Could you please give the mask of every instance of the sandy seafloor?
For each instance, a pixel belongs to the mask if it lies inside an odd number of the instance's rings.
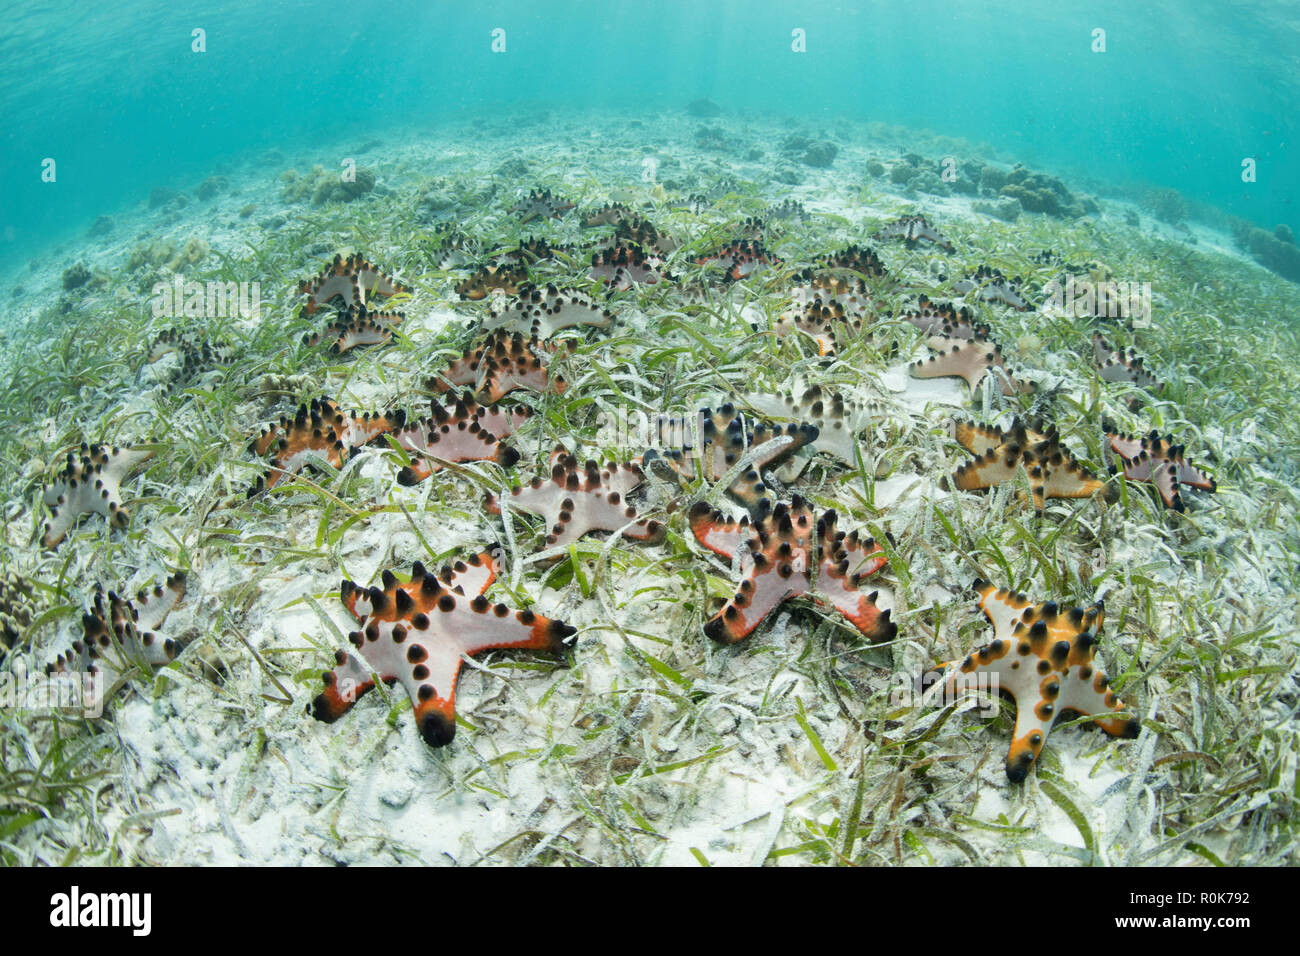
[[[1188,841],[1229,862],[1283,852],[1249,837],[1295,783],[1295,499],[1278,490],[1294,483],[1294,464],[1247,415],[1226,427],[1198,412],[1188,454],[1217,473],[1217,495],[1186,490],[1188,517],[1164,515],[1148,488],[1129,485],[1131,521],[1103,502],[1056,502],[1037,520],[1012,493],[953,494],[942,479],[967,456],[944,438],[946,418],[999,414],[958,380],[916,381],[906,367],[928,353],[921,336],[900,334],[901,349],[877,367],[823,371],[807,356],[757,369],[745,358],[695,382],[685,396],[703,405],[724,401],[725,389],[831,379],[875,410],[863,443],[896,442],[905,451],[879,464],[873,509],[840,488],[843,469],[814,467],[820,502],[840,501],[841,527],[891,531],[913,576],[905,584],[888,568],[872,583],[901,626],[897,641],[875,649],[804,605],[786,604],[739,646],[715,647],[699,632],[698,584],[654,549],[619,543],[589,598],[526,562],[537,538],[519,517],[505,536],[469,481],[444,475],[411,490],[395,485],[393,456],[369,451],[350,463],[343,499],[354,508],[399,501],[407,508],[373,512],[321,547],[319,499],[297,492],[248,506],[242,492],[259,471],[247,441],[298,400],[326,392],[354,408],[423,407],[417,383],[435,368],[403,365],[482,313],[485,303],[458,303],[455,270],[420,275],[402,330],[411,342],[328,365],[286,331],[276,369],[302,356],[293,396],[257,394],[253,362],[200,378],[197,392],[236,385],[225,443],[199,471],[174,466],[195,451],[180,440],[123,486],[134,513],[130,535],[90,517],[52,554],[31,543],[41,469],[28,463],[5,512],[10,566],[41,582],[68,581],[67,605],[79,611],[95,582],[132,591],[188,565],[188,593],[164,630],[189,642],[177,665],[120,693],[106,721],[65,724],[62,734],[101,735],[96,764],[106,770],[94,818],[57,818],[27,828],[12,841],[16,860],[55,863],[59,847],[85,846],[87,859],[170,864],[491,863],[954,863],[1204,863]],[[424,215],[490,238],[514,235],[507,210],[517,193],[544,184],[587,208],[612,200],[653,202],[641,160],[656,155],[659,177],[703,193],[728,176],[769,204],[795,198],[811,215],[768,245],[793,262],[805,235],[816,254],[867,241],[910,291],[942,292],[933,274],[1057,247],[1071,259],[1108,260],[1107,251],[1188,245],[1249,285],[1297,301],[1296,289],[1238,254],[1228,236],[1199,224],[1178,230],[1102,193],[1102,215],[1071,223],[1027,215],[1011,225],[971,212],[971,196],[906,195],[864,166],[913,149],[930,158],[973,146],[866,124],[826,123],[841,150],[830,170],[798,166],[801,185],[771,179],[781,124],[764,118],[711,120],[737,141],[728,153],[699,151],[692,138],[701,121],[682,115],[486,123],[420,133],[380,131],[362,152],[363,138],[282,151],[222,170],[230,189],[179,208],[111,210],[112,234],[65,245],[15,277],[23,293],[5,304],[7,334],[20,337],[61,292],[61,272],[75,260],[111,279],[71,298],[77,316],[146,298],[117,277],[132,249],[151,238],[201,239],[211,251],[195,274],[317,221],[324,231],[286,263],[288,281],[264,285],[262,324],[289,323],[297,284],[337,251],[359,250],[410,281],[418,236],[382,227],[428,182],[478,198]],[[1011,724],[957,712],[931,737],[938,710],[889,706],[896,677],[984,643],[991,635],[964,588],[979,570],[957,556],[932,515],[935,504],[983,529],[1016,526],[1041,540],[1067,523],[1056,590],[1035,576],[1021,536],[1001,541],[1040,599],[1091,600],[1067,558],[1104,580],[1109,620],[1098,656],[1147,726],[1139,740],[1115,741],[1087,726],[1055,730],[1042,758],[1047,779],[1009,785],[1001,768]],[[509,581],[535,610],[580,628],[569,667],[531,656],[483,655],[461,672],[456,741],[434,752],[417,736],[403,692],[369,695],[338,723],[325,726],[303,713],[350,619],[334,593],[343,575],[363,582],[427,556],[415,526],[438,554],[505,546]],[[73,422],[20,414],[22,441],[43,463],[80,436],[124,442],[214,435],[208,399],[171,386],[143,340],[121,342],[122,365],[105,385],[71,403],[93,416]],[[1050,316],[983,307],[1016,370],[1090,408],[1099,400],[1086,353],[1057,350]],[[1247,624],[1266,633],[1248,651],[1267,688],[1214,700],[1220,751],[1192,765],[1163,757],[1203,749],[1208,703],[1176,646],[1227,640]],[[281,198],[285,169],[335,168],[340,154],[377,173],[377,191],[352,205],[322,208]],[[657,343],[656,309],[624,296],[614,331],[618,379],[651,410],[661,397],[634,369],[639,348]],[[1235,721],[1269,724],[1278,780],[1247,787],[1227,760]],[[1136,342],[1165,378],[1179,377],[1179,336],[1161,318],[1185,311],[1184,290],[1155,285],[1156,321]],[[917,209],[958,241],[956,257],[869,239],[878,224]],[[571,392],[611,396],[590,365],[611,362],[596,333],[564,369]],[[1167,402],[1125,417],[1132,388],[1102,384],[1103,407],[1129,425],[1183,421]],[[80,632],[71,612],[38,629],[27,659],[41,665]],[[558,436],[531,426],[515,437],[525,480]],[[1098,468],[1099,422],[1066,431],[1067,443]],[[734,578],[690,542],[716,596],[730,594]],[[724,212],[692,222],[649,210],[652,221],[697,237]],[[569,220],[522,228],[561,241],[591,240]],[[201,648],[227,671],[215,685],[196,666]],[[762,311],[735,290],[715,298],[762,320]],[[661,510],[673,489],[654,481],[642,511]],[[1127,565],[1152,583],[1141,600],[1133,580],[1102,572]],[[584,545],[589,573],[609,556],[599,536]],[[858,804],[861,826],[845,858],[844,818]],[[1290,529],[1260,517],[1269,506],[1290,512]],[[502,480],[492,465],[468,465],[489,484]],[[468,340],[458,332],[441,355],[444,362]],[[757,144],[765,159],[736,159]],[[294,699],[284,704],[269,672]],[[232,329],[251,338],[258,321]],[[646,664],[650,653],[676,676]]]

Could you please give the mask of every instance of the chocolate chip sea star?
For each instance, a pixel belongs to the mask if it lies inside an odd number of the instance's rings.
[[[536,478],[527,486],[515,486],[508,495],[509,509],[529,512],[544,517],[547,527],[545,542],[547,548],[568,545],[591,531],[621,531],[623,537],[649,543],[662,541],[667,529],[657,521],[640,518],[635,507],[627,503],[627,495],[644,481],[644,474],[635,463],[622,464],[611,462],[602,467],[594,459],[582,463],[560,446],[552,453],[552,469],[549,479]],[[490,493],[485,500],[485,509],[494,514],[502,514],[501,498]]]
[[[792,392],[778,394],[754,393],[746,396],[746,402],[761,413],[772,417],[793,419],[810,424],[817,429],[817,434],[810,444],[812,448],[830,455],[850,466],[857,465],[854,447],[857,436],[870,423],[871,413],[865,404],[846,398],[838,390],[813,384],[797,394]]]
[[[1131,349],[1113,349],[1100,334],[1094,334],[1093,340],[1094,356],[1100,376],[1103,380],[1111,382],[1129,382],[1148,390],[1158,391],[1161,383],[1144,365],[1144,360]]]
[[[339,355],[359,346],[383,344],[391,339],[393,328],[405,320],[405,313],[369,311],[363,306],[350,306],[346,313],[340,313],[337,320],[320,333],[307,333],[303,339],[303,345],[314,346],[326,341],[330,342],[332,350]]]
[[[121,448],[83,443],[79,452],[69,452],[65,466],[44,493],[43,501],[50,510],[51,516],[45,527],[43,543],[46,548],[54,548],[60,543],[80,516],[90,513],[102,514],[113,528],[124,528],[129,522],[129,513],[121,504],[120,485],[127,475],[139,465],[152,457],[152,450]]]
[[[539,392],[562,393],[568,385],[562,376],[549,374],[549,354],[556,352],[556,345],[548,345],[536,337],[528,338],[503,328],[494,331],[480,344],[469,349],[437,377],[430,379],[427,386],[436,392],[443,392],[453,387],[472,386],[478,399],[489,404],[494,403],[516,388],[526,388]]]
[[[310,314],[336,298],[341,299],[345,308],[367,305],[366,295],[392,296],[398,293],[410,293],[410,289],[382,270],[358,252],[345,258],[336,254],[332,263],[316,276],[301,283],[299,292],[308,297],[303,312]]]
[[[773,328],[778,337],[785,338],[794,332],[800,332],[810,337],[816,343],[819,355],[824,356],[834,355],[841,342],[848,341],[863,330],[862,319],[851,315],[835,300],[824,301],[820,296],[815,296],[811,301],[781,314]]]
[[[555,195],[548,188],[542,190],[532,189],[527,196],[522,198],[509,210],[518,217],[522,224],[538,218],[560,218],[571,209],[575,208],[575,204]]]
[[[995,373],[1002,392],[1006,396],[1033,391],[1033,384],[1016,380],[1008,371],[1000,347],[990,342],[976,339],[969,341],[932,337],[927,343],[939,353],[927,360],[915,362],[910,369],[912,376],[918,378],[959,377],[966,381],[972,392],[978,389],[985,376],[996,368],[1003,374]]]
[[[170,612],[184,596],[186,589],[186,574],[175,574],[151,590],[141,590],[133,601],[97,589],[91,609],[82,618],[84,636],[46,667],[49,674],[94,675],[97,681],[91,696],[82,698],[81,705],[89,713],[101,712],[105,700],[139,664],[151,672],[173,661],[181,648],[179,642],[156,633]]]
[[[1000,270],[981,264],[970,277],[955,281],[952,286],[956,292],[968,296],[972,295],[980,301],[1003,304],[1020,311],[1030,310],[1031,305],[1020,293],[1021,279],[1011,279],[1003,275]]]
[[[1069,712],[1093,718],[1112,737],[1136,738],[1141,727],[1132,716],[1118,716],[1126,707],[1110,688],[1108,678],[1094,662],[1097,638],[1105,616],[1101,601],[1088,608],[1064,609],[1051,602],[1031,605],[1028,597],[977,579],[972,586],[979,596],[979,607],[994,629],[994,640],[969,654],[964,660],[944,662],[925,674],[926,683],[943,679],[948,696],[963,687],[976,686],[981,675],[995,675],[997,688],[1013,697],[1016,707],[1016,725],[1005,765],[1006,775],[1013,783],[1021,783],[1038,757],[1055,719]]]
[[[634,213],[627,205],[620,203],[607,204],[583,214],[580,219],[581,228],[592,228],[604,225],[615,225],[622,221],[633,217]]]
[[[662,264],[658,256],[649,256],[640,246],[620,240],[609,248],[592,254],[588,276],[605,282],[613,291],[625,291],[637,284],[654,285],[669,278],[659,270]]]
[[[347,637],[355,652],[336,651],[334,669],[323,675],[324,689],[310,705],[310,714],[325,722],[334,722],[375,686],[371,671],[387,684],[400,682],[413,703],[417,728],[428,745],[439,748],[451,742],[456,732],[455,693],[463,655],[474,655],[496,649],[528,649],[560,654],[577,628],[527,610],[515,611],[502,604],[494,604],[482,595],[495,578],[492,556],[483,553],[432,575],[417,561],[408,582],[401,582],[390,570],[383,573],[381,586],[367,588],[345,579],[340,586],[341,601],[358,620],[359,628]]]
[[[697,258],[694,262],[699,265],[716,264],[722,268],[724,281],[731,282],[738,281],[758,271],[765,266],[780,264],[781,260],[769,252],[760,240],[744,239],[728,243],[715,253]]]
[[[481,300],[493,294],[516,295],[523,288],[529,285],[529,274],[525,265],[519,262],[504,262],[498,265],[485,265],[478,268],[466,278],[456,285],[455,290],[462,298],[473,301]]]
[[[1104,490],[1105,484],[1087,469],[1062,445],[1060,436],[1054,427],[1045,429],[1030,427],[1017,418],[1008,430],[959,421],[954,427],[954,438],[976,458],[960,467],[954,472],[953,483],[958,490],[986,490],[1002,482],[1014,480],[1022,466],[1028,476],[1034,507],[1042,512],[1047,498],[1086,498]]]
[[[1120,458],[1126,480],[1151,483],[1156,488],[1165,506],[1179,513],[1185,512],[1185,504],[1179,491],[1179,485],[1183,484],[1212,493],[1217,491],[1217,481],[1186,460],[1184,456],[1185,446],[1173,444],[1172,437],[1161,437],[1155,430],[1142,437],[1121,434],[1107,426],[1106,431],[1109,447]]]
[[[502,329],[527,335],[535,339],[544,340],[562,330],[581,326],[605,328],[611,324],[614,315],[611,311],[598,305],[579,293],[561,291],[553,284],[541,289],[531,286],[523,290],[513,301],[499,309],[493,309],[484,320],[481,329],[486,332]]]
[[[259,456],[270,456],[271,469],[248,491],[250,499],[276,486],[288,476],[299,473],[313,456],[322,459],[335,468],[340,468],[354,448],[367,444],[382,434],[400,429],[406,425],[405,412],[371,414],[342,411],[331,398],[323,396],[300,406],[293,418],[282,416],[278,422],[266,428],[252,444],[251,450]]]
[[[789,439],[761,453],[750,463],[750,467],[733,479],[726,491],[748,507],[756,506],[768,492],[761,475],[761,470],[789,460],[795,451],[815,441],[819,434],[817,427],[804,423],[777,424],[760,421],[749,423],[733,404],[727,403],[717,409],[703,408],[694,418],[660,416],[656,423],[657,446],[643,453],[642,461],[648,467],[662,463],[684,481],[690,482],[701,476],[708,482],[720,481],[750,451],[777,439]]]
[[[948,252],[953,251],[953,245],[937,228],[930,224],[924,216],[916,215],[902,217],[881,227],[877,235],[882,238],[899,238],[908,246],[912,247],[923,241],[936,245]]]
[[[718,643],[733,644],[745,638],[782,602],[803,595],[837,610],[873,642],[891,640],[898,631],[887,610],[882,612],[875,604],[878,592],[866,594],[857,589],[863,579],[883,567],[887,560],[873,539],[837,531],[837,512],[825,511],[814,527],[812,507],[796,494],[790,503],[769,504],[751,524],[749,516],[732,520],[700,501],[691,510],[688,517],[693,534],[702,546],[731,561],[739,553],[741,584],[735,596],[704,627],[705,634]]]
[[[902,318],[924,333],[949,339],[974,340],[987,341],[990,333],[989,327],[977,321],[968,307],[955,308],[951,303],[934,302],[921,295],[917,308],[903,314]]]
[[[393,431],[391,436],[402,448],[419,456],[398,472],[398,483],[408,486],[417,484],[442,468],[440,463],[429,458],[448,462],[493,461],[505,467],[512,467],[519,459],[519,452],[502,441],[531,416],[529,408],[498,409],[480,406],[469,392],[457,398],[453,397],[444,407],[434,400],[430,416],[407,424]]]

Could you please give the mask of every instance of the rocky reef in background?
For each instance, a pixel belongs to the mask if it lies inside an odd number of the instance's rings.
[[[1061,219],[1074,219],[1099,213],[1100,209],[1094,198],[1071,192],[1059,178],[1017,164],[1008,170],[976,160],[929,160],[915,153],[907,153],[887,171],[888,178],[894,184],[919,192],[935,195],[965,195],[982,197],[980,212],[1008,221],[1014,221],[1022,211],[1041,213]],[[867,168],[872,175],[885,175],[884,165],[877,162]]]
[[[1278,225],[1272,234],[1244,220],[1238,220],[1233,225],[1233,236],[1239,247],[1251,255],[1260,265],[1293,282],[1300,282],[1300,248],[1296,245],[1292,230],[1287,225]]]

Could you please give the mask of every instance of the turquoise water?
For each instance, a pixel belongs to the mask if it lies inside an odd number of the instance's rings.
[[[946,2],[656,2],[629,4],[584,1],[464,3],[433,0],[165,3],[130,0],[104,5],[54,1],[5,4],[0,29],[0,244],[33,252],[147,196],[154,186],[180,187],[274,146],[296,146],[353,132],[378,134],[436,128],[443,120],[508,108],[674,110],[703,95],[732,111],[759,111],[828,125],[838,118],[877,120],[986,143],[1031,166],[1101,184],[1166,186],[1270,228],[1281,222],[1300,230],[1293,199],[1300,168],[1294,141],[1300,108],[1300,4],[1177,0],[1152,3]],[[1257,161],[1257,182],[1242,183],[1240,165],[1247,156]],[[506,30],[506,52],[490,51],[495,28]],[[195,28],[206,30],[206,53],[191,51]],[[55,159],[57,182],[42,182],[42,162]],[[795,28],[806,34],[806,53],[790,50]],[[1106,52],[1093,52],[1093,30],[1105,29]]]

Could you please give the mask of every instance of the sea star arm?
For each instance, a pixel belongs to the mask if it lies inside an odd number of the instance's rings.
[[[658,269],[659,261],[657,257],[648,257],[639,246],[619,240],[610,248],[593,253],[588,274],[592,278],[601,280],[617,291],[624,291],[631,288],[633,284],[655,285],[666,278]]]
[[[762,481],[760,470],[787,459],[792,452],[817,440],[819,433],[817,426],[802,422],[779,424],[757,422],[747,433],[744,419],[732,403],[727,403],[716,409],[704,408],[698,412],[699,443],[696,447],[688,419],[661,415],[657,423],[658,448],[648,450],[641,459],[648,466],[661,461],[688,482],[701,473],[707,481],[718,481],[726,475],[750,449],[757,449],[777,439],[790,439],[773,445],[753,459],[750,467],[732,481],[726,490],[750,508],[756,508],[768,490]]]
[[[169,577],[164,585],[155,585],[152,589],[140,591],[133,603],[136,613],[136,625],[140,630],[151,631],[162,626],[167,616],[186,594],[186,574],[179,573]]]
[[[742,544],[754,535],[748,515],[738,519],[724,517],[721,512],[711,508],[706,502],[699,501],[691,509],[687,518],[693,534],[702,546],[727,560],[732,560],[739,552]]]
[[[1001,429],[968,421],[957,421],[954,426],[953,436],[969,452],[978,457],[984,456],[990,451],[999,447],[1005,443],[1006,438]]]
[[[987,340],[990,331],[987,325],[976,322],[973,314],[967,306],[961,306],[959,310],[951,304],[931,302],[927,297],[921,295],[917,309],[904,314],[903,318],[927,336],[940,336],[947,339],[969,340]]]
[[[567,386],[562,376],[550,374],[548,366],[537,353],[549,350],[538,338],[525,339],[521,333],[511,333],[504,327],[492,332],[482,345],[472,348],[428,384],[435,392],[443,392],[454,386],[474,386],[482,401],[494,403],[516,388],[522,387],[541,392],[562,393]]]
[[[837,513],[832,510],[825,513],[818,522],[819,564],[816,587],[818,597],[836,608],[865,635],[875,642],[890,640],[897,634],[897,627],[890,619],[890,610],[882,611],[875,604],[879,592],[864,593],[858,589],[861,582],[888,563],[884,553],[872,538],[861,539],[856,531],[846,534],[837,530]]]
[[[1165,506],[1178,512],[1185,511],[1185,504],[1179,491],[1180,484],[1212,492],[1217,490],[1217,484],[1213,478],[1185,460],[1183,445],[1174,445],[1171,438],[1162,438],[1155,430],[1141,438],[1120,434],[1107,424],[1106,433],[1111,450],[1120,458],[1126,478],[1131,481],[1149,482],[1156,487]]]
[[[296,474],[314,457],[320,458],[336,468],[340,467],[352,449],[366,444],[385,433],[403,429],[406,424],[405,413],[358,414],[350,412],[344,413],[329,397],[320,397],[300,406],[292,420],[285,416],[262,432],[252,445],[252,451],[261,456],[271,455],[271,470],[250,489],[249,498],[277,485],[288,475]]]
[[[560,218],[576,205],[554,194],[547,188],[542,190],[533,189],[511,208],[511,212],[520,217],[520,223],[526,223],[537,218]]]
[[[846,313],[837,303],[826,304],[818,297],[811,302],[781,314],[774,327],[777,337],[784,338],[796,331],[807,335],[817,344],[819,356],[833,355],[836,349],[836,332],[839,323],[847,322]]]
[[[516,295],[520,290],[529,284],[528,268],[522,263],[514,262],[505,262],[498,264],[481,266],[456,286],[455,290],[462,298],[473,301],[481,300],[492,294]]]
[[[749,635],[776,606],[790,598],[810,591],[811,536],[813,531],[811,510],[802,499],[794,499],[790,505],[777,504],[768,515],[754,524],[754,533],[740,559],[741,583],[734,597],[704,627],[705,636],[720,643],[736,643]]]
[[[1035,506],[1039,511],[1044,510],[1046,498],[1086,498],[1104,490],[1104,483],[1069,455],[1058,443],[1048,442],[1034,450],[1026,450],[1025,457]]]
[[[911,374],[918,378],[959,377],[966,381],[972,391],[977,389],[986,374],[994,367],[1006,371],[1000,347],[981,340],[964,341],[936,339],[931,343],[939,353],[927,360],[915,362],[911,367]],[[1004,395],[1011,395],[1032,389],[1029,383],[1021,383],[1008,375],[1000,380],[1000,386]]]
[[[331,347],[335,352],[341,354],[359,346],[382,344],[390,341],[393,328],[404,320],[404,313],[392,312],[367,312],[363,306],[350,307],[348,314],[319,334],[308,333],[303,340],[305,345],[313,346],[327,340],[332,340]]]
[[[633,216],[632,210],[623,203],[612,203],[586,213],[581,217],[580,224],[583,229],[604,225],[614,225],[623,220]]]
[[[1132,350],[1114,350],[1099,333],[1093,336],[1094,354],[1100,377],[1108,382],[1131,382],[1143,388],[1158,389],[1160,384],[1158,379],[1144,367],[1144,361]]]
[[[342,299],[347,307],[366,306],[365,293],[387,296],[411,290],[383,271],[360,254],[352,254],[345,259],[340,255],[336,255],[331,265],[326,267],[319,275],[300,284],[300,293],[308,297],[303,311],[309,314],[337,297]]]
[[[747,397],[746,402],[763,414],[799,420],[815,428],[817,433],[810,443],[812,448],[830,455],[851,466],[855,464],[855,448],[857,436],[872,418],[867,407],[859,402],[847,400],[837,391],[814,385],[805,389],[797,399],[792,392],[782,395],[752,394]],[[795,446],[784,450],[788,452],[806,443],[800,439]]]
[[[1022,460],[1019,450],[1008,452],[1003,450],[1005,446],[988,449],[982,456],[958,466],[954,474],[954,487],[960,490],[984,490],[1006,481],[1013,479]]]
[[[1042,511],[1048,498],[1085,498],[1104,490],[1105,484],[1085,468],[1066,450],[1055,427],[1044,430],[1037,426],[1031,428],[1018,419],[1007,431],[969,422],[958,422],[953,427],[953,435],[962,446],[976,455],[975,459],[958,467],[953,476],[954,487],[960,490],[983,490],[1014,478],[1022,466],[1026,473],[1035,509]]]
[[[1178,482],[1202,490],[1213,492],[1217,491],[1217,482],[1198,468],[1185,460],[1180,446],[1177,456],[1172,459],[1174,463]]]

